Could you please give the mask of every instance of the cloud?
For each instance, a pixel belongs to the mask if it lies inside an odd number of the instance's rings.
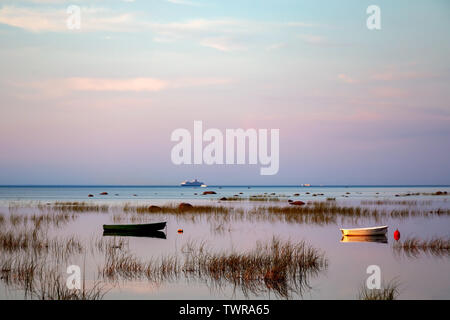
[[[22,2],[26,2],[42,4],[42,3],[51,4],[58,4],[63,3],[76,2],[83,1],[81,0],[77,0],[73,1],[67,0],[22,0]]]
[[[22,8],[7,6],[0,9],[0,23],[28,30],[28,31],[37,32],[44,30],[49,31],[59,31],[66,27],[65,20],[67,16],[64,10],[56,10],[46,11],[26,8]]]
[[[154,37],[153,40],[154,42],[163,43],[170,43],[175,41],[176,39],[172,37],[168,36],[169,37],[165,36],[167,37],[162,36],[162,37],[160,36],[156,36],[158,37]]]
[[[293,27],[311,27],[316,25],[299,21],[284,23],[262,22],[228,18],[222,19],[194,19],[178,22],[169,22],[165,23],[157,22],[148,19],[140,12],[133,12],[115,11],[111,9],[100,7],[92,7],[81,6],[81,22],[83,31],[138,31],[142,32],[149,31],[154,31],[158,33],[173,33],[177,32],[182,34],[193,33],[213,33],[213,32],[225,34],[265,32],[274,28]],[[66,8],[44,7],[21,7],[8,5],[4,6],[0,9],[0,23],[6,24],[12,26],[35,32],[67,32],[66,23],[68,16]],[[181,0],[171,0],[172,3],[187,4],[189,1]],[[62,1],[55,0],[50,3],[62,3]]]
[[[338,76],[338,80],[339,79],[344,82],[347,83],[351,84],[356,83],[360,82],[359,81],[351,77],[346,74],[339,74]]]
[[[319,25],[315,24],[302,22],[296,21],[292,22],[289,22],[285,23],[286,26],[291,27],[316,27]]]
[[[79,91],[132,91],[136,92],[143,91],[160,91],[166,89],[168,86],[168,82],[159,79],[151,78],[137,78],[121,79],[99,78],[69,78],[65,80],[65,85],[72,90]]]
[[[158,23],[149,23],[145,26],[158,35],[153,39],[158,42],[171,42],[185,39],[194,41],[203,46],[226,52],[245,50],[246,47],[244,38],[248,38],[259,34],[266,34],[276,30],[285,32],[283,28],[302,27],[310,27],[314,25],[301,22],[278,23],[274,22],[265,22],[231,19],[194,19],[180,22]],[[276,46],[271,46],[268,50],[276,49]],[[278,48],[285,45],[281,43]]]
[[[316,44],[314,45],[322,44],[326,42],[326,38],[325,38],[321,36],[314,35],[310,35],[304,34],[306,35],[299,35],[300,38],[305,42],[311,44]]]
[[[201,6],[201,4],[200,3],[184,0],[165,0],[168,2],[174,4],[182,5],[195,6]]]
[[[150,32],[154,42],[165,43],[179,41],[187,41],[198,45],[215,49],[224,52],[231,52],[246,49],[247,39],[256,35],[261,35],[273,32],[285,32],[285,28],[311,27],[316,25],[299,21],[285,22],[265,22],[249,20],[241,20],[232,18],[210,19],[192,19],[183,21],[163,22],[154,21],[141,12],[121,11],[100,7],[89,7],[81,6],[81,28],[73,30],[67,29],[67,20],[70,16],[64,8],[46,7],[27,7],[5,6],[0,9],[0,23],[37,33],[50,32],[68,33],[73,32]],[[325,39],[319,36],[303,35],[302,38],[309,43],[318,44],[326,44]],[[170,0],[174,3],[180,4],[195,3],[186,0]],[[268,50],[276,49],[276,46],[271,46]],[[267,44],[262,45],[267,48]]]
[[[349,83],[367,83],[376,85],[380,82],[387,82],[405,80],[429,79],[437,76],[438,75],[429,72],[407,71],[401,71],[394,67],[381,72],[375,73],[368,73],[363,77],[359,80],[355,78],[343,73],[338,75],[338,79],[344,82]],[[384,89],[380,89],[380,95],[385,96],[397,96],[405,94],[398,91],[395,95],[393,90],[389,91],[384,91]]]
[[[174,80],[170,83],[169,87],[174,88],[182,88],[193,87],[208,86],[226,84],[232,83],[231,79],[225,78],[220,78],[206,77],[204,78],[185,78]]]
[[[401,71],[387,71],[387,72],[372,74],[371,79],[379,81],[388,81],[407,80],[424,79],[433,77],[433,75],[429,73],[424,73],[413,71],[399,72]]]
[[[97,31],[120,32],[143,32],[148,31],[156,33],[155,39],[159,40],[164,39],[168,41],[183,39],[192,39],[196,37],[203,36],[214,33],[219,35],[244,33],[256,31],[257,24],[246,21],[242,21],[231,19],[192,19],[187,21],[162,23],[141,19],[140,15],[130,12],[116,12],[110,9],[98,7],[81,7],[81,27],[80,32],[93,32]],[[19,28],[33,32],[74,32],[67,28],[67,20],[69,16],[65,9],[47,8],[32,8],[9,6],[5,6],[0,9],[0,23]]]
[[[326,37],[317,35],[305,34],[300,34],[302,35],[297,36],[305,42],[305,43],[316,46],[327,47],[334,47],[347,46],[352,45],[349,43],[331,40]]]
[[[88,92],[157,92],[165,90],[172,89],[218,85],[227,84],[232,80],[225,78],[215,78],[211,77],[199,78],[183,78],[167,80],[163,79],[145,77],[129,78],[100,78],[78,77],[69,77],[71,78],[53,79],[16,84],[16,86],[25,87],[31,87],[48,96],[60,96],[72,92],[77,92],[81,91]]]
[[[286,47],[287,44],[285,43],[276,43],[272,44],[266,47],[266,50],[275,50],[280,49],[284,47]]]
[[[67,20],[69,16],[65,9],[43,8],[30,8],[9,6],[5,6],[0,9],[0,23],[19,28],[33,32],[73,32],[67,28]],[[108,9],[91,7],[81,7],[81,31],[130,31],[139,30],[140,26],[133,14],[129,13],[115,13]]]
[[[246,21],[243,21],[231,19],[193,19],[182,22],[156,23],[152,22],[146,24],[147,27],[154,30],[158,32],[181,32],[185,33],[190,32],[209,32],[207,33],[216,32],[227,33],[242,32],[249,29],[252,24]]]
[[[382,98],[403,98],[407,96],[407,92],[405,90],[393,87],[379,87],[371,89],[371,92],[374,96]]]
[[[245,47],[240,44],[235,42],[233,39],[225,37],[216,37],[214,38],[208,38],[204,39],[199,43],[203,46],[213,48],[220,51],[228,52],[232,51],[245,50]]]

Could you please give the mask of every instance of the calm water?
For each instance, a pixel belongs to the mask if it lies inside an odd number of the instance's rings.
[[[402,239],[412,235],[427,239],[437,236],[450,238],[450,217],[418,217],[402,219],[385,218],[378,222],[371,218],[327,224],[304,224],[279,221],[234,221],[218,222],[203,216],[195,221],[178,218],[172,215],[150,216],[147,221],[167,221],[166,239],[146,238],[128,238],[127,249],[142,260],[154,259],[180,251],[184,244],[191,241],[205,241],[213,251],[241,252],[254,248],[257,241],[269,241],[275,236],[281,239],[295,241],[306,240],[310,245],[324,253],[329,267],[310,279],[310,288],[301,295],[292,294],[291,299],[354,299],[358,297],[358,291],[368,277],[366,267],[374,264],[380,266],[383,281],[397,279],[400,284],[400,299],[450,299],[450,260],[448,254],[443,256],[423,255],[416,257],[396,254],[392,247],[394,229],[400,230]],[[361,201],[373,200],[418,201],[413,207],[423,209],[450,208],[450,197],[425,195],[396,197],[397,194],[430,193],[440,190],[450,192],[450,187],[435,186],[427,187],[280,187],[273,186],[261,187],[215,187],[201,188],[179,187],[0,187],[0,213],[6,215],[10,213],[27,215],[38,212],[34,207],[37,203],[52,203],[56,201],[88,201],[94,203],[107,203],[111,205],[110,213],[82,213],[77,219],[62,227],[49,230],[52,235],[66,236],[73,235],[80,238],[87,244],[102,237],[102,224],[113,222],[113,216],[120,213],[120,206],[125,203],[138,204],[160,204],[181,202],[219,204],[217,199],[241,193],[246,197],[253,195],[268,193],[284,196],[276,205],[286,205],[293,194],[300,193],[299,199],[306,201],[325,201],[326,197],[336,198],[336,204],[347,206],[361,205]],[[105,299],[229,299],[250,298],[275,299],[280,297],[270,291],[245,295],[239,287],[235,288],[231,285],[219,287],[208,281],[186,279],[182,278],[155,284],[143,279],[130,281],[121,280],[106,294]],[[340,227],[365,227],[375,225],[389,225],[387,243],[367,242],[341,243]],[[74,255],[68,263],[86,266],[85,276],[89,280],[94,279],[105,258],[96,253],[85,255]],[[23,299],[23,293],[19,290],[13,290],[0,281],[0,299]],[[269,204],[250,201],[234,201],[220,204],[247,208]],[[386,210],[411,208],[411,205],[393,204],[376,206]],[[200,195],[204,190],[215,190],[217,195]],[[26,204],[22,206],[9,206],[12,202]],[[185,231],[182,235],[176,232],[180,227]],[[65,266],[61,266],[61,273],[65,276]],[[100,192],[108,192],[108,196],[100,196]],[[95,198],[88,198],[87,194],[93,194]],[[373,203],[364,205],[375,207]]]
[[[313,200],[317,199],[311,194],[324,193],[326,197],[343,198],[346,192],[350,192],[349,198],[357,199],[392,198],[397,194],[414,193],[429,193],[437,190],[446,191],[450,190],[450,186],[344,186],[318,186],[306,187],[284,186],[208,186],[207,188],[171,186],[136,186],[132,187],[124,186],[60,186],[16,187],[0,186],[0,203],[16,200],[55,201],[123,201],[132,201],[150,200],[161,201],[185,199],[198,199],[198,195],[207,190],[213,190],[222,196],[231,196],[243,192],[245,196],[255,195],[274,192],[278,195],[291,195],[297,192],[302,194],[302,199]],[[99,196],[100,192],[108,192],[108,196]],[[95,198],[87,198],[88,194],[93,194]],[[216,197],[218,196],[204,196],[201,198]],[[423,195],[420,199],[430,198]]]

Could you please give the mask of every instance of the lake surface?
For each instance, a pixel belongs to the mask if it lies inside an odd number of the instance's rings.
[[[358,293],[369,275],[365,272],[369,265],[379,265],[383,284],[395,279],[399,284],[399,299],[450,299],[450,257],[448,250],[440,253],[420,252],[414,255],[395,250],[393,232],[398,228],[402,240],[412,236],[426,240],[435,237],[450,239],[450,215],[410,215],[406,217],[381,216],[375,217],[347,217],[329,221],[302,222],[290,221],[269,215],[264,219],[255,214],[249,219],[231,215],[226,218],[205,214],[192,217],[171,214],[145,215],[123,213],[123,206],[178,204],[183,201],[195,205],[214,205],[258,211],[265,206],[289,206],[288,199],[305,201],[309,207],[313,202],[332,202],[335,206],[371,208],[386,212],[394,210],[408,210],[424,212],[450,208],[450,186],[407,186],[311,187],[267,186],[263,187],[247,186],[210,186],[206,188],[176,187],[140,187],[80,186],[75,187],[0,187],[0,213],[4,215],[5,221],[0,227],[5,231],[21,227],[11,225],[7,216],[27,216],[46,213],[45,206],[51,206],[55,203],[69,201],[108,205],[108,212],[81,212],[71,221],[62,225],[49,227],[45,232],[50,237],[77,237],[87,249],[72,255],[59,265],[59,273],[64,279],[68,276],[66,269],[68,265],[81,265],[88,285],[94,280],[102,282],[108,289],[103,299],[346,299],[358,299]],[[257,290],[243,290],[242,286],[225,281],[219,282],[207,276],[187,276],[167,277],[160,281],[151,281],[144,277],[136,279],[123,277],[110,281],[99,276],[106,260],[105,254],[94,249],[96,242],[106,238],[117,242],[125,238],[125,250],[142,261],[156,260],[173,255],[182,255],[181,251],[189,244],[204,243],[211,252],[247,252],[255,248],[258,243],[269,243],[273,238],[294,243],[304,241],[323,255],[328,263],[321,270],[309,276],[307,285],[303,290],[291,292],[288,297],[279,294],[274,290],[262,286]],[[166,239],[139,237],[103,237],[102,225],[115,223],[130,223],[167,221]],[[389,225],[386,242],[342,242],[340,228],[347,227],[367,227],[377,225]],[[24,299],[24,290],[3,281],[0,285],[0,299]],[[245,198],[264,194],[268,197],[277,197],[278,201],[218,201],[223,197],[239,196]],[[217,192],[212,195],[201,195],[204,190]],[[10,259],[13,255],[5,253],[1,259]],[[447,192],[447,195],[431,195],[438,191]],[[183,233],[178,233],[177,229],[183,229]],[[100,196],[101,191],[109,194]],[[95,196],[88,199],[88,193]]]

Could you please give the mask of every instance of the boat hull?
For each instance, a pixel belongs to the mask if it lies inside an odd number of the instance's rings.
[[[384,243],[388,243],[388,240],[385,234],[381,235],[366,235],[346,236],[342,236],[341,241],[342,242],[369,242]]]
[[[377,227],[365,228],[343,229],[339,229],[341,230],[343,236],[369,236],[380,235],[384,235],[387,233],[388,227],[386,226],[381,226]]]
[[[124,231],[110,230],[106,230],[103,232],[103,236],[112,236],[133,237],[140,237],[153,238],[166,239],[166,234],[162,231]]]
[[[103,230],[109,232],[113,231],[140,232],[144,232],[142,233],[156,231],[164,229],[166,226],[166,222],[159,222],[161,223],[143,224],[133,224],[111,225],[103,225]]]

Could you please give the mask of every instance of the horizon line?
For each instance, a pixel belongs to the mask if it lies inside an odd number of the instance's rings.
[[[216,187],[299,187],[303,188],[320,187],[450,187],[450,184],[339,184],[335,185],[319,184],[311,184],[307,186],[303,185],[297,185],[293,184],[285,185],[281,184],[267,185],[262,185],[241,184],[237,185],[206,185],[211,188]],[[1,188],[8,187],[182,187],[179,184],[175,185],[170,184],[162,185],[129,185],[97,184],[90,185],[88,184],[73,184],[75,185],[67,184],[10,184],[6,185],[0,185]],[[184,188],[188,187],[195,188],[201,188],[196,186],[183,186]]]

